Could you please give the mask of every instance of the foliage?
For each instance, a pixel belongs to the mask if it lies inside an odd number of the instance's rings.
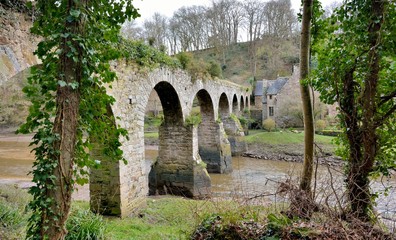
[[[325,120],[322,120],[320,119],[316,121],[315,126],[318,130],[322,130],[326,128],[327,125]]]
[[[252,121],[252,119],[248,117],[240,116],[239,115],[238,119],[240,123],[243,127],[247,127],[249,123],[253,122]]]
[[[352,210],[361,220],[367,220],[372,207],[368,176],[374,174],[389,174],[389,169],[395,166],[392,150],[394,138],[388,135],[387,130],[392,131],[394,123],[396,104],[394,100],[396,80],[396,59],[394,50],[396,35],[396,5],[390,1],[372,1],[360,0],[358,1],[346,1],[327,21],[318,37],[317,51],[318,67],[313,78],[314,87],[321,93],[321,99],[328,104],[338,103],[340,107],[340,125],[344,133],[339,140],[345,148],[338,151],[348,161],[347,178],[349,198]]]
[[[218,78],[222,78],[222,70],[220,66],[217,62],[213,61],[210,61],[208,65],[207,70],[211,77],[213,78],[218,77]]]
[[[118,40],[118,34],[121,24],[129,17],[137,17],[138,13],[129,1],[91,1],[87,3],[83,1],[43,1],[36,1],[35,6],[40,12],[31,30],[35,34],[41,36],[43,40],[39,44],[35,53],[42,61],[42,68],[32,68],[32,74],[24,91],[32,103],[26,123],[19,128],[20,133],[35,133],[33,139],[35,158],[33,173],[33,181],[35,185],[31,187],[29,191],[34,197],[29,206],[33,213],[29,221],[28,238],[35,239],[40,238],[40,233],[45,232],[44,226],[60,224],[59,228],[63,228],[59,219],[67,218],[67,213],[58,212],[57,208],[62,206],[55,204],[54,193],[62,188],[72,191],[74,182],[82,184],[88,182],[86,167],[96,166],[95,160],[91,159],[87,151],[91,149],[93,140],[104,145],[103,153],[115,160],[120,160],[123,152],[117,148],[121,145],[118,139],[120,135],[126,136],[126,131],[115,126],[114,119],[109,113],[109,106],[114,103],[114,98],[106,94],[105,85],[110,83],[116,78],[115,73],[111,72],[108,61],[119,56],[115,44]],[[77,121],[77,133],[69,133],[76,136],[75,151],[70,154],[74,157],[71,163],[74,177],[63,186],[55,187],[57,179],[53,173],[59,165],[58,159],[61,154],[58,147],[64,136],[54,132],[54,121],[58,118],[57,92],[66,90],[72,93],[78,92],[79,98],[79,116],[74,116]],[[73,70],[76,77],[73,81],[66,77],[65,70],[61,66],[70,68],[73,66],[65,66],[63,61],[67,61],[76,66]]]
[[[146,115],[145,118],[145,131],[153,131],[158,130],[158,127],[163,123],[164,119],[164,115],[161,113],[156,116],[152,115]]]
[[[183,64],[176,59],[169,56],[166,53],[146,44],[142,41],[138,41],[130,40],[122,38],[119,43],[119,47],[122,55],[126,60],[133,61],[141,66],[153,68],[160,66],[167,66],[171,68],[177,68],[181,65],[183,68]]]
[[[105,227],[105,222],[101,216],[93,213],[88,209],[76,208],[77,209],[72,209],[71,213],[67,221],[66,225],[68,233],[65,239],[67,240],[82,239],[91,240],[95,240],[104,239]]]
[[[193,54],[188,52],[181,52],[176,55],[176,57],[180,63],[182,68],[188,72],[191,76],[193,80],[201,79],[205,79],[209,78],[209,75],[213,80],[215,77],[222,78],[222,70],[220,66],[217,62],[212,60],[212,61],[207,62],[202,59],[198,58],[195,58]]]
[[[271,118],[267,118],[267,119],[263,121],[263,128],[268,131],[270,132],[275,129],[276,125],[274,120]]]
[[[0,239],[23,239],[25,236],[25,230],[26,226],[29,216],[30,212],[26,211],[26,207],[30,198],[27,192],[10,185],[5,185],[0,187]]]
[[[189,65],[190,65],[191,60],[192,62],[192,57],[191,53],[183,52],[181,52],[177,54],[176,57],[179,61],[181,65],[182,69],[187,70]]]
[[[193,114],[187,117],[186,117],[185,121],[186,125],[191,125],[196,127],[202,122],[202,118],[200,113],[196,114]]]

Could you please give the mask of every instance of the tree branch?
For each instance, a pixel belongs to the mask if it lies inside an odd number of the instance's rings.
[[[396,104],[394,104],[393,107],[388,110],[381,118],[377,120],[375,126],[376,128],[384,124],[384,123],[392,114],[396,112]]]
[[[379,107],[386,103],[388,101],[396,97],[396,91],[392,92],[391,94],[384,96],[383,96],[380,98],[381,100],[379,104],[378,105]]]

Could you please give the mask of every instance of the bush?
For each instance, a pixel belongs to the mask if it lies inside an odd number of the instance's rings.
[[[317,129],[321,131],[321,130],[325,129],[327,125],[326,122],[327,121],[321,120],[317,120],[315,124],[316,128]]]
[[[190,64],[192,60],[192,56],[191,53],[183,52],[176,54],[176,57],[179,61],[182,67],[182,69],[187,70],[187,68]]]
[[[207,69],[209,74],[210,74],[213,79],[215,77],[222,78],[222,70],[219,64],[213,61],[210,61],[209,64],[208,69]]]
[[[196,127],[202,122],[202,118],[200,113],[198,114],[193,115],[195,114],[193,114],[187,117],[185,120],[186,125],[192,125]]]
[[[24,190],[8,185],[0,186],[0,239],[24,239],[25,237],[27,221],[30,216],[30,212],[26,211],[26,206],[31,199],[30,195]]]
[[[268,131],[271,132],[274,128],[275,130],[275,127],[276,125],[274,120],[270,118],[269,118],[263,121],[263,128]]]
[[[94,240],[100,239],[104,239],[105,225],[103,220],[101,216],[93,213],[87,209],[74,209],[71,214],[67,221],[66,226],[68,233],[65,239],[67,240],[78,239]]]

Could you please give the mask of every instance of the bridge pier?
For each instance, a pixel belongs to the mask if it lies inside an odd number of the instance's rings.
[[[100,162],[100,167],[90,169],[90,186],[89,184],[90,192],[90,206],[92,211],[99,214],[106,215],[121,215],[121,201],[119,171],[119,163],[113,161],[108,157],[101,153],[101,145],[96,144],[90,153],[92,158]]]
[[[207,171],[210,173],[227,173],[232,172],[232,166],[231,147],[226,134],[222,123],[218,123],[214,121],[203,121],[199,126],[198,130],[199,134],[199,154],[204,162],[207,164]]]
[[[225,117],[222,119],[224,126],[224,128],[231,146],[231,150],[232,156],[239,156],[243,153],[247,151],[247,144],[244,138],[245,134],[244,135],[244,130],[238,118],[234,115],[234,116]]]
[[[211,181],[205,166],[198,152],[198,135],[197,128],[193,126],[173,125],[168,125],[165,123],[159,127],[159,152],[158,157],[150,172],[149,183],[150,194],[168,194],[179,195],[194,198],[204,198],[210,195],[211,191]]]

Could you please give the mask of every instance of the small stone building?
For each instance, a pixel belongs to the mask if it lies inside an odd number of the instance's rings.
[[[279,77],[274,80],[268,80],[264,79],[256,82],[256,85],[254,91],[254,104],[251,109],[251,116],[257,123],[261,123],[267,119],[270,118],[274,119],[277,127],[303,127],[302,107],[299,78],[299,69],[296,65],[293,68],[292,75],[288,77]],[[320,102],[318,92],[314,92],[314,106],[315,112],[314,114],[316,119],[323,119],[329,116],[329,119],[334,119],[337,113],[335,105],[327,105]]]
[[[299,84],[299,68],[294,66],[292,75],[288,77],[278,77],[277,79],[271,80],[264,79],[256,82],[256,85],[254,91],[254,104],[251,110],[251,116],[256,122],[261,123],[267,119],[270,118],[274,119],[278,127],[293,126],[301,126],[302,122],[298,115],[301,105],[301,98]]]

